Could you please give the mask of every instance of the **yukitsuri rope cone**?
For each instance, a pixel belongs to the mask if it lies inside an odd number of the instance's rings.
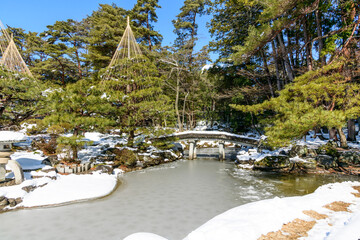
[[[126,64],[123,64],[122,60],[126,59],[131,60],[135,60],[135,62],[138,57],[142,56],[142,52],[130,26],[130,19],[131,18],[127,17],[127,26],[121,40],[113,57],[108,67],[107,68],[105,75],[105,80],[109,80],[112,76],[114,72],[121,72],[125,70],[124,68],[126,68]]]
[[[2,56],[1,57],[0,62],[0,66],[2,66],[10,71],[17,72],[15,71],[20,72],[27,75],[31,77],[33,77],[29,69],[23,59],[14,42],[13,37],[13,36],[10,37],[7,31],[1,22],[0,23],[1,32],[0,37],[0,48]]]
[[[2,22],[0,20],[0,49],[1,55],[3,55],[6,49],[10,42],[10,37],[4,26]]]

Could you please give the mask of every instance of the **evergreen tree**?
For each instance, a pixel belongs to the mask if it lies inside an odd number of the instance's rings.
[[[74,135],[70,137],[61,137],[58,139],[58,143],[69,147],[72,153],[72,160],[77,160],[77,150],[84,144],[81,140],[83,138],[82,135],[85,131],[100,131],[112,126],[116,123],[109,118],[109,113],[114,112],[116,110],[108,101],[101,91],[96,87],[91,85],[84,80],[81,80],[76,83],[67,85],[65,89],[54,89],[49,95],[47,99],[48,105],[43,111],[43,114],[47,114],[43,121],[46,126],[52,126],[56,125],[61,126]]]
[[[192,57],[197,38],[197,34],[198,24],[197,25],[198,18],[207,13],[207,6],[211,4],[209,0],[185,0],[182,8],[180,10],[182,11],[176,16],[176,20],[172,21],[175,28],[174,32],[176,33],[177,37],[175,41],[175,46],[178,48],[182,48],[187,50],[185,55],[188,55],[188,60],[190,66],[192,61],[193,55]]]
[[[21,74],[7,71],[6,69],[0,68],[0,126],[4,127],[12,125],[17,125],[31,117],[41,108],[42,104],[43,97],[42,92],[44,88],[42,84],[37,80]]]
[[[167,121],[172,115],[172,109],[168,98],[162,93],[163,79],[159,77],[158,69],[149,59],[144,56],[138,56],[130,59],[126,58],[118,60],[117,65],[113,66],[111,78],[102,82],[102,86],[111,103],[117,107],[116,117],[117,122],[121,130],[129,134],[129,141],[131,145],[136,133],[143,132],[153,127],[166,127]]]
[[[126,26],[126,19],[128,15],[128,11],[115,5],[100,4],[100,8],[92,13],[86,20],[90,24],[89,39],[88,38],[89,45],[87,57],[87,60],[91,62],[92,66],[95,71],[105,68],[109,65],[110,61],[116,50],[119,42]]]
[[[158,32],[154,31],[154,28],[152,24],[157,22],[158,17],[156,13],[156,9],[162,7],[158,4],[158,0],[138,0],[134,7],[132,11],[133,18],[136,19],[137,25],[142,28],[138,30],[138,34],[140,42],[146,42],[150,51],[154,45],[159,45],[162,40],[162,36]]]
[[[333,63],[318,70],[314,71],[310,71],[295,79],[293,83],[289,84],[280,92],[280,96],[256,105],[249,106],[239,105],[231,105],[236,109],[241,111],[250,112],[258,114],[269,110],[275,113],[274,117],[271,121],[271,126],[266,129],[266,135],[269,137],[268,142],[274,146],[282,146],[288,144],[293,140],[305,136],[307,132],[315,128],[326,126],[329,128],[336,128],[340,136],[341,146],[345,148],[347,147],[346,137],[342,129],[348,120],[360,115],[360,86],[353,74],[353,62],[340,59]]]
[[[64,86],[68,83],[74,82],[86,75],[83,70],[86,66],[85,60],[82,56],[82,52],[84,52],[86,45],[86,35],[82,23],[69,19],[66,21],[58,21],[53,25],[46,26],[49,29],[39,35],[42,36],[44,43],[37,51],[43,56],[40,61],[36,61],[34,72],[40,75],[45,80],[51,80]]]

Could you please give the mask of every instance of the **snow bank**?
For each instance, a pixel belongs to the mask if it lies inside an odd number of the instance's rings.
[[[168,240],[155,234],[149,233],[135,233],[137,234],[133,234],[125,238],[124,240]]]
[[[27,138],[24,134],[20,132],[6,131],[0,131],[0,142],[4,142],[11,141],[9,142],[25,141]]]
[[[319,188],[312,194],[300,197],[278,198],[251,203],[232,209],[212,219],[199,228],[188,235],[184,240],[216,240],[225,239],[229,240],[248,239],[257,239],[263,234],[267,234],[268,232],[280,230],[283,224],[290,222],[297,218],[308,220],[310,218],[303,213],[304,210],[313,210],[319,213],[334,217],[327,220],[329,223],[323,224],[317,230],[315,235],[309,235],[309,239],[323,239],[336,233],[342,236],[349,234],[357,238],[332,238],[335,239],[358,239],[360,236],[360,228],[354,229],[359,220],[357,215],[352,220],[352,214],[343,212],[337,213],[322,207],[325,205],[337,201],[350,202],[358,215],[360,212],[360,198],[357,198],[351,193],[356,192],[351,186],[360,185],[360,182],[347,182],[345,183],[338,183],[326,185]],[[337,231],[335,226],[340,226]],[[356,221],[352,224],[349,224],[352,221]],[[348,225],[348,228],[343,226]],[[329,225],[330,221],[332,226]]]
[[[21,206],[28,207],[41,206],[54,204],[58,204],[75,201],[94,198],[105,196],[111,193],[116,185],[117,180],[116,176],[105,174],[95,173],[92,175],[72,175],[64,176],[58,175],[58,179],[50,181],[46,186],[39,188],[35,189],[31,194],[27,194],[24,198]]]
[[[25,175],[26,179],[22,184],[8,187],[0,187],[0,196],[4,196],[7,198],[22,198],[23,202],[15,207],[31,207],[58,204],[101,197],[108,195],[113,191],[117,184],[117,176],[121,174],[120,169],[111,175],[94,172],[93,174],[81,175],[62,175],[58,174],[54,171],[51,171],[52,167],[46,166],[41,162],[46,158],[42,156],[42,151],[32,152],[21,151],[13,154],[11,158],[18,161],[24,170],[35,170],[40,169],[49,171],[51,172],[38,171],[26,172]],[[38,187],[33,191],[28,193],[22,188],[31,186]],[[37,177],[33,179],[32,177]]]
[[[24,181],[22,184],[8,187],[0,187],[0,196],[4,196],[8,198],[22,198],[23,202],[15,207],[33,207],[58,204],[102,197],[111,193],[116,186],[118,173],[112,174],[114,175],[103,174],[96,172],[92,174],[84,175],[60,175],[50,171],[47,175],[43,173],[41,178],[38,178]],[[33,191],[28,193],[22,188],[29,186],[39,187]],[[39,175],[32,171],[33,176],[39,176]],[[50,177],[56,177],[57,179],[52,178]]]

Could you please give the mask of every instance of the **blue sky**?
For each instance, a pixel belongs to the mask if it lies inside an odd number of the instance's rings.
[[[37,32],[41,32],[45,30],[47,25],[51,25],[58,21],[66,20],[69,19],[80,20],[91,14],[95,10],[99,9],[99,4],[110,4],[114,3],[118,6],[127,9],[131,9],[137,1],[135,0],[60,0],[1,0],[0,19],[4,24],[13,27],[22,28],[28,31]],[[158,21],[155,25],[155,30],[157,30],[164,36],[163,45],[169,45],[175,40],[176,36],[173,32],[173,28],[172,21],[180,11],[183,4],[184,0],[159,0],[159,3],[162,8],[158,10]],[[207,45],[211,39],[205,24],[212,19],[208,16],[200,18],[198,34],[199,40],[197,46],[198,51],[202,46]]]

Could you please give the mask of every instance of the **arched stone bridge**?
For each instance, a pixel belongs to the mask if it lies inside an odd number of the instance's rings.
[[[189,141],[189,159],[191,160],[195,159],[197,154],[196,151],[197,150],[196,145],[197,141],[203,140],[206,141],[219,141],[219,159],[224,161],[225,157],[225,142],[233,143],[244,146],[249,146],[256,147],[260,145],[260,140],[255,138],[234,134],[226,132],[216,131],[188,131],[186,132],[176,133],[165,137],[175,137],[180,140]]]

